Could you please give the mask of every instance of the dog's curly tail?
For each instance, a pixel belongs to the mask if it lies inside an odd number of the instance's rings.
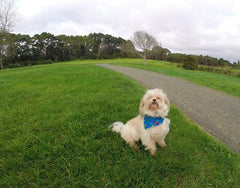
[[[109,129],[113,131],[114,132],[120,133],[122,128],[124,125],[122,122],[114,122],[113,124],[109,126]]]

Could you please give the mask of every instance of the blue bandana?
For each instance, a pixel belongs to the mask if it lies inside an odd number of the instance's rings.
[[[145,116],[144,119],[144,128],[147,129],[151,127],[157,126],[162,124],[164,120],[165,119],[161,117],[157,117]]]

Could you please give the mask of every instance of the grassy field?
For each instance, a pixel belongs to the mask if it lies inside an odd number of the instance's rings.
[[[29,67],[0,71],[0,187],[148,187],[240,187],[240,160],[239,155],[231,151],[224,145],[206,134],[184,116],[179,110],[172,106],[169,116],[171,123],[171,129],[166,140],[168,146],[162,149],[159,147],[155,159],[141,146],[139,151],[135,152],[116,134],[110,131],[107,127],[113,122],[119,120],[125,122],[138,114],[138,104],[145,90],[142,86],[122,75],[100,67],[74,62]]]
[[[72,61],[68,63],[71,64],[82,64],[86,63],[90,64],[103,63],[108,63],[122,66],[126,66],[136,68],[162,73],[170,76],[182,78],[194,83],[216,90],[224,92],[237,97],[240,97],[240,78],[238,77],[231,76],[212,72],[209,72],[197,70],[191,71],[193,70],[186,70],[182,67],[178,67],[178,63],[172,63],[160,61],[152,60],[148,60],[146,66],[143,66],[143,60],[141,59],[114,59],[112,60],[92,60]]]
[[[225,67],[220,66],[219,68],[219,66],[213,67],[215,66],[199,65],[198,68],[200,70],[206,71],[219,73],[227,75],[239,77],[240,79],[240,69],[234,68],[230,66],[223,66]]]
[[[190,70],[185,70],[184,68],[178,67],[176,66],[179,64],[174,63],[164,62],[160,61],[148,60],[147,65],[143,66],[142,60],[137,60],[133,61],[129,60],[128,62],[117,62],[115,63],[119,65],[132,67],[162,73],[167,75],[181,78],[185,79],[196,84],[211,88],[215,90],[222,91],[234,96],[240,97],[240,78],[221,74],[212,72],[201,71],[197,70],[194,71]]]

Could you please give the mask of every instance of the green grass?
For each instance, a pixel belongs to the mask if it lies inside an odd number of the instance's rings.
[[[233,76],[239,77],[240,79],[240,69],[234,68],[230,66],[225,66],[221,67],[223,66],[218,67],[220,66],[213,67],[215,66],[199,65],[198,68],[200,70],[206,71],[219,73],[228,75]]]
[[[159,61],[149,60],[148,61],[146,66],[143,66],[143,64],[141,60],[134,60],[136,61],[122,62],[115,63],[119,65],[142,69],[162,73],[170,76],[182,78],[202,86],[208,87],[212,89],[228,93],[229,94],[238,97],[240,97],[240,78],[238,77],[230,76],[212,72],[201,71],[197,70],[194,71],[190,70],[186,70],[183,68],[179,67],[178,68],[176,63],[172,63]]]
[[[239,155],[231,151],[224,145],[206,134],[184,116],[179,110],[172,106],[169,116],[171,123],[171,129],[166,140],[168,146],[162,149],[159,147],[155,159],[141,146],[139,151],[135,152],[116,134],[108,130],[108,126],[113,122],[119,120],[125,122],[138,114],[138,104],[145,90],[142,86],[126,77],[107,69],[91,65],[75,62],[46,65],[0,71],[0,187],[148,187],[240,187],[240,162]]]
[[[143,66],[143,61],[140,59],[114,59],[112,60],[92,60],[72,61],[68,63],[71,64],[82,64],[86,63],[90,64],[103,63],[108,63],[122,66],[126,66],[136,68],[152,71],[157,72],[171,76],[175,77],[179,77],[202,86],[208,87],[215,90],[224,92],[237,97],[240,97],[240,79],[239,77],[231,76],[213,72],[209,72],[197,70],[191,71],[193,70],[185,70],[184,68],[176,66],[179,64],[175,63],[172,63],[160,61],[152,60],[148,60],[146,66]]]

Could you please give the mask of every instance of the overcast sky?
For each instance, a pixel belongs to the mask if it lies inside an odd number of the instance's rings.
[[[60,34],[73,35],[87,35],[94,32],[100,32],[106,34],[110,34],[117,37],[119,36],[125,39],[130,39],[134,31],[140,30],[144,30],[156,38],[165,47],[169,49],[173,52],[178,52],[190,54],[197,54],[208,55],[220,58],[220,56],[232,62],[240,59],[240,0],[142,0],[16,0],[16,6],[18,10],[19,20],[14,30],[15,33],[20,33],[33,35],[43,32],[49,32],[56,35]]]

